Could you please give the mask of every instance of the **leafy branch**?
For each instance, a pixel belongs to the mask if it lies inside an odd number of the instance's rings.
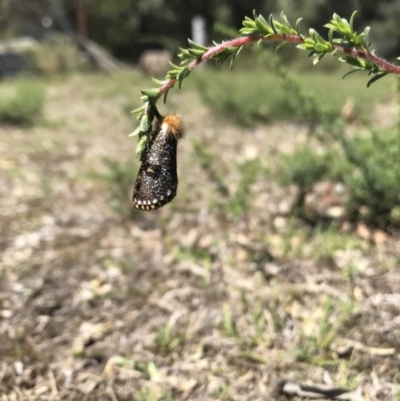
[[[176,83],[181,87],[182,82],[198,65],[208,60],[215,60],[218,66],[230,59],[231,69],[236,57],[244,46],[254,43],[260,44],[265,41],[275,41],[282,42],[277,46],[277,50],[287,43],[297,44],[297,48],[309,51],[309,56],[313,58],[313,65],[317,64],[327,53],[338,57],[339,61],[349,64],[354,68],[343,77],[358,71],[366,71],[371,77],[367,84],[368,87],[377,80],[389,73],[400,75],[400,67],[377,56],[369,49],[370,45],[369,37],[370,27],[366,27],[362,33],[357,33],[354,28],[355,11],[349,21],[334,14],[331,21],[324,26],[329,29],[327,40],[311,28],[308,36],[301,34],[299,27],[302,18],[297,20],[294,28],[290,23],[282,11],[279,21],[272,14],[267,22],[262,15],[257,15],[254,11],[253,18],[245,17],[241,31],[241,37],[218,44],[214,42],[212,47],[206,47],[189,40],[189,48],[181,48],[178,57],[182,60],[179,66],[171,63],[172,69],[168,71],[164,80],[159,80],[152,78],[157,87],[142,90],[141,101],[145,104],[132,112],[138,114],[139,126],[130,136],[140,136],[136,154],[140,158],[149,141],[149,134],[152,128],[152,121],[157,114],[156,103],[163,96],[165,103],[169,90],[174,87]]]

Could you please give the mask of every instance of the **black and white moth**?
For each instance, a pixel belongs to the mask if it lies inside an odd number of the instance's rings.
[[[142,163],[139,170],[136,181],[133,194],[132,203],[133,207],[145,211],[155,210],[163,206],[171,201],[176,196],[178,184],[177,167],[177,143],[184,135],[184,130],[183,121],[181,117],[175,114],[168,114],[164,117],[158,115],[156,126],[150,137],[150,141],[142,156]]]

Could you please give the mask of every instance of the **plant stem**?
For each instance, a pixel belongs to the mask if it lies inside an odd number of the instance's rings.
[[[194,69],[203,62],[211,58],[215,55],[223,51],[228,47],[236,47],[245,46],[261,40],[272,41],[284,41],[302,45],[305,41],[303,36],[299,35],[291,35],[277,34],[266,37],[263,35],[257,35],[238,38],[224,42],[218,45],[211,47],[200,57],[193,61],[189,65],[189,69],[192,70]],[[345,46],[334,44],[335,49],[341,54],[359,58],[371,61],[382,69],[382,72],[393,73],[400,76],[400,67],[385,60],[371,53],[367,49],[359,50],[346,48]],[[159,97],[174,86],[178,79],[170,79],[159,88]]]

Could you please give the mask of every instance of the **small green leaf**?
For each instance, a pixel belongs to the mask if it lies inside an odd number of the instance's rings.
[[[367,87],[369,87],[375,82],[386,75],[388,74],[385,72],[383,73],[379,73],[375,74],[369,81],[368,80]]]
[[[275,21],[272,13],[269,18],[269,24],[271,27],[274,33],[274,34],[278,34],[278,32],[275,25]]]
[[[354,31],[354,20],[357,13],[357,11],[354,11],[351,16],[350,21],[350,28],[353,33]]]
[[[273,32],[272,31],[270,27],[264,17],[260,14],[257,19],[256,21],[257,23],[257,20],[267,28],[268,32],[269,33]]]
[[[360,68],[365,69],[365,64],[364,60],[348,56],[342,56],[344,57],[340,57],[339,60],[340,61],[344,62],[353,66],[356,67]]]
[[[282,10],[281,14],[281,18],[282,22],[286,27],[291,29],[291,26],[284,12]]]
[[[198,50],[206,51],[207,49],[207,47],[201,45],[194,42],[190,39],[188,39],[188,42],[191,47]]]
[[[205,52],[204,50],[190,49],[188,49],[189,54],[196,57],[197,59],[197,57],[201,57]]]
[[[243,47],[244,46],[239,46],[241,47],[238,47],[236,51],[234,53],[231,60],[230,64],[230,68],[232,71],[233,67],[233,64],[237,56],[241,51]]]
[[[179,50],[181,51],[181,54],[188,55],[189,54],[187,49],[180,47],[179,46]]]
[[[329,24],[325,24],[324,27],[328,29],[337,30],[336,27],[337,26],[331,23],[327,23]]]
[[[169,90],[168,90],[164,93],[164,97],[163,100],[164,104],[166,104],[167,98],[167,97]]]
[[[323,43],[324,45],[325,41],[318,33],[318,32],[311,28],[309,31],[309,33],[311,37],[315,42],[322,43]]]
[[[164,80],[160,80],[153,77],[151,77],[152,81],[156,84],[161,86],[163,85],[168,81]]]
[[[310,50],[308,49],[307,49],[307,45],[303,44],[300,44],[296,46],[298,49],[305,50]]]
[[[281,42],[280,42],[277,46],[275,50],[276,52],[280,50],[278,49],[281,49],[285,44],[286,46],[287,42],[283,41]]]
[[[190,75],[190,71],[191,72],[189,68],[186,67],[184,68],[178,73],[176,79],[177,77],[177,80],[181,81],[186,78],[186,77]]]
[[[258,30],[261,34],[269,34],[270,32],[269,26],[265,23],[261,22],[260,18],[257,18],[255,21],[256,26]]]
[[[281,23],[278,21],[274,19],[274,24],[278,34],[279,33],[280,33],[284,31],[286,27]]]
[[[342,19],[342,22],[338,24],[338,28],[340,33],[343,35],[347,36],[352,33],[350,29],[350,26],[346,19]]]
[[[230,56],[230,53],[226,52],[227,53],[221,53],[219,58],[217,59],[216,60],[216,64],[218,67],[222,65]]]
[[[364,30],[362,39],[361,43],[364,48],[368,49],[370,45],[369,40],[370,27],[368,25]]]
[[[330,46],[328,42],[324,42],[326,43],[317,43],[315,47],[315,50],[320,53],[325,53],[331,51],[332,47]]]
[[[141,128],[139,125],[132,133],[127,136],[130,137],[131,137],[139,135],[140,131],[141,133]]]
[[[328,36],[329,42],[332,43],[333,39],[333,32],[334,32],[332,28],[330,30],[329,28]]]
[[[309,38],[305,38],[304,41],[304,43],[310,45],[314,46],[315,45],[315,41],[313,39]]]
[[[239,31],[241,35],[248,36],[253,34],[255,32],[251,29],[245,28],[241,28]]]
[[[289,28],[283,25],[279,26],[279,28],[280,34],[284,34],[288,35],[293,34],[293,29],[291,27]]]
[[[191,61],[196,59],[196,57],[191,56],[181,61],[180,66],[184,66],[188,64]]]
[[[139,141],[136,148],[136,154],[139,160],[142,160],[142,156],[147,146],[149,139],[147,135],[144,135]]]
[[[314,58],[313,63],[314,66],[324,57],[325,53],[324,54],[320,54]]]
[[[145,110],[145,106],[142,106],[136,109],[131,112],[133,114],[137,114],[143,112]]]
[[[180,48],[181,52],[181,53],[178,54],[178,58],[184,59],[183,60],[183,62],[186,62],[187,60],[192,58],[192,57],[188,51],[188,50]],[[182,65],[182,62],[181,63]]]
[[[168,70],[166,77],[169,79],[176,79],[176,77],[180,71],[181,70],[170,70],[169,72]]]
[[[298,35],[300,35],[300,22],[304,19],[302,18],[298,18],[296,21],[295,28],[296,26],[295,30],[296,29]]]
[[[348,30],[350,30],[350,25],[348,21],[344,18],[341,19],[343,20],[341,20],[344,27]]]
[[[148,89],[140,90],[142,91],[140,92],[150,100],[154,99],[155,98],[159,95],[159,89],[157,88],[152,88]]]
[[[354,69],[344,74],[342,78],[343,79],[352,74],[363,70],[361,68],[357,68],[355,69]]]
[[[179,71],[182,67],[178,66],[174,64],[170,61],[169,62],[169,63],[174,69]],[[188,51],[191,49],[187,49]]]
[[[296,46],[300,49],[307,50],[313,50],[314,48],[314,44],[310,44],[306,43],[304,44],[303,44]]]
[[[149,115],[144,115],[141,120],[140,127],[140,131],[144,133],[148,133],[151,129],[151,122],[148,116]]]
[[[246,28],[254,29],[255,27],[256,26],[254,21],[252,20],[248,20],[250,21],[243,21],[243,26]]]

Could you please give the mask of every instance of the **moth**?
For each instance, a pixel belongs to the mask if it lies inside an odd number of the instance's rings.
[[[134,188],[132,202],[132,206],[143,211],[149,211],[158,209],[171,201],[176,196],[178,184],[177,165],[177,143],[184,135],[184,127],[182,118],[178,115],[174,114],[168,114],[164,117],[157,113],[157,120],[155,128],[151,134],[149,143],[142,156],[142,162],[139,170]]]

